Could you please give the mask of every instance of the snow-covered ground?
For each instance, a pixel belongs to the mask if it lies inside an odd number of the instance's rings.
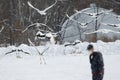
[[[39,62],[39,57],[37,56],[27,56],[21,59],[17,59],[16,57],[12,56],[7,56],[0,60],[0,80],[91,80],[91,73],[90,66],[89,62],[88,55],[78,55],[76,56],[62,56],[50,57],[45,57],[47,62],[47,64],[46,65],[42,64],[42,66]],[[104,80],[119,80],[120,78],[120,70],[119,72],[120,65],[119,61],[120,59],[120,55],[104,55],[105,67],[105,73]]]
[[[65,48],[63,45],[50,45],[50,47],[48,51],[46,52],[44,56],[47,63],[48,64],[40,64],[40,62],[39,55],[33,55],[38,53],[34,50],[34,47],[30,47],[26,45],[22,45],[18,47],[11,46],[6,48],[0,48],[1,55],[0,56],[0,80],[91,80],[91,71],[89,61],[89,55],[87,54],[86,47],[89,43],[88,42],[84,42],[77,45],[75,46],[77,47],[82,51],[81,54],[77,54],[71,55],[73,54],[68,54],[64,55],[65,52],[75,52],[73,50],[78,48],[73,48],[72,46],[68,47]],[[120,64],[119,62],[120,58],[120,41],[105,43],[101,41],[96,42],[98,43],[92,43],[95,47],[96,50],[100,50],[103,54],[105,65],[105,73],[104,80],[119,80],[120,78],[120,70],[119,72]],[[22,58],[16,58],[15,54],[14,53],[4,56],[5,52],[7,52],[11,50],[11,49],[20,48],[32,54],[32,55],[22,55],[21,54]],[[38,46],[40,47],[36,47],[41,50],[46,47],[49,47],[47,46]],[[72,49],[72,50],[71,51],[69,50]],[[53,50],[54,49],[56,50]]]

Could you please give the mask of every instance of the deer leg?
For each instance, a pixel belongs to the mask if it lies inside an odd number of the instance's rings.
[[[40,64],[42,64],[42,58],[40,54]]]
[[[46,63],[44,56],[42,56],[43,62],[45,65]]]

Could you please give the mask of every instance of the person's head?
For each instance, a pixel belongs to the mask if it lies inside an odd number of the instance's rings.
[[[92,54],[94,52],[94,48],[92,44],[89,44],[87,48],[87,50],[91,52]]]

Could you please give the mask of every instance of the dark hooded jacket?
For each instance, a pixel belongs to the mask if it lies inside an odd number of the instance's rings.
[[[93,76],[94,75],[95,75],[103,72],[104,70],[104,64],[102,54],[99,52],[95,52],[89,56],[91,67]]]

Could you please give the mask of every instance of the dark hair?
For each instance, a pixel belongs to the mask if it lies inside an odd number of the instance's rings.
[[[93,49],[93,45],[91,44],[89,44],[87,48],[87,50],[89,50]]]

